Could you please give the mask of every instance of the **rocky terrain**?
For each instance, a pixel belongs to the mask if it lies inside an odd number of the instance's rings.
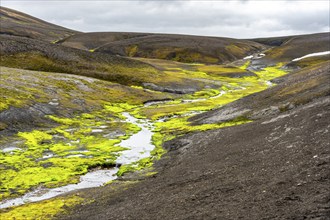
[[[143,33],[81,33],[54,25],[14,10],[1,7],[0,12],[0,93],[0,219],[244,219],[330,219],[330,123],[330,70],[329,51],[330,33],[245,40],[225,38]],[[94,185],[97,178],[102,183]]]

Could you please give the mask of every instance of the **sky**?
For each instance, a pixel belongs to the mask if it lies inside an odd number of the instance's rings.
[[[2,0],[0,5],[21,11],[52,23],[76,30],[86,32],[112,31],[117,32],[141,32],[187,34],[196,35],[241,38],[269,37],[324,32],[330,31],[330,0],[324,0],[289,0],[285,1],[275,0],[270,1],[256,0],[206,0],[192,1],[188,0],[180,1],[156,0],[152,1],[148,0],[141,1],[137,0],[105,0],[101,1],[87,0],[82,1],[78,0]]]

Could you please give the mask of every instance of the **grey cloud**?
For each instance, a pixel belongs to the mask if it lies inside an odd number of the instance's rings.
[[[319,32],[329,29],[329,9],[327,1],[256,1],[249,0],[229,1],[111,1],[20,1],[2,0],[2,5],[6,6],[19,10],[48,21],[74,29],[91,32],[92,31],[123,31],[176,33],[185,34],[220,36],[243,38],[271,36],[277,36],[289,34],[297,34]]]

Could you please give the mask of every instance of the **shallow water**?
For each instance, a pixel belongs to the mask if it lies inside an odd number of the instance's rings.
[[[117,178],[116,174],[119,168],[113,168],[106,170],[98,170],[90,172],[80,177],[80,182],[77,184],[71,184],[61,187],[51,189],[45,188],[39,188],[19,198],[8,200],[0,204],[0,209],[26,204],[27,203],[40,201],[52,198],[59,195],[76,190],[81,189],[97,187],[101,186],[108,182]]]
[[[21,148],[15,147],[7,147],[3,149],[2,148],[2,152],[6,153],[11,152],[18,150],[23,150]]]
[[[135,118],[128,113],[123,113],[123,114],[127,119],[126,121],[137,125],[142,129],[137,133],[133,135],[128,139],[124,140],[120,143],[117,145],[127,148],[129,148],[129,150],[123,151],[123,153],[117,158],[116,162],[119,164],[129,164],[131,163],[150,156],[150,152],[154,149],[155,146],[151,143],[151,139],[154,133],[152,131],[153,128],[152,123],[145,119],[139,119]]]
[[[76,190],[88,188],[99,187],[112,180],[115,180],[117,177],[118,168],[112,168],[110,169],[105,169],[93,171],[86,174],[80,177],[80,182],[77,184],[70,184],[62,187],[54,188],[50,189],[41,187],[21,197],[0,202],[0,209],[15,206],[22,205],[31,202],[35,202],[45,200]],[[128,113],[123,113],[123,116],[126,117],[126,122],[132,123],[140,127],[141,129],[138,133],[134,134],[126,140],[124,140],[117,145],[130,149],[120,152],[122,153],[116,160],[116,164],[129,164],[150,156],[150,152],[156,147],[151,143],[153,124],[148,121],[149,120],[135,118]],[[76,155],[70,155],[67,157],[78,156],[86,156],[82,154],[78,154]],[[6,150],[17,150],[12,148]]]

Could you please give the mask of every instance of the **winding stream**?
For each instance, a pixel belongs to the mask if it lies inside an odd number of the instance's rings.
[[[65,186],[54,188],[48,188],[40,187],[18,198],[10,199],[0,202],[0,209],[22,205],[27,203],[40,201],[52,198],[75,190],[97,187],[101,186],[108,182],[118,178],[117,173],[119,169],[118,167],[113,167],[115,168],[95,170],[88,173],[80,177],[80,182],[76,184],[70,184]],[[117,146],[128,148],[128,150],[122,151],[120,155],[116,159],[115,163],[118,165],[123,165],[130,164],[151,156],[151,152],[155,147],[152,143],[152,139],[154,126],[152,122],[146,119],[138,119],[127,112],[121,114],[126,118],[125,122],[137,125],[141,130],[131,136],[126,140],[122,140]],[[182,103],[186,103],[204,101],[208,99],[215,99],[225,94],[225,91],[221,91],[218,95],[209,98],[187,99],[180,100]],[[146,107],[159,104],[162,105],[169,103],[167,106],[171,106],[171,100],[167,100],[165,101],[160,101],[148,102],[143,106]],[[19,149],[14,148],[3,149],[8,152]],[[95,129],[91,132],[97,133],[102,131],[102,129]],[[189,112],[188,115],[191,116],[201,112]],[[272,86],[272,82],[268,81],[266,83],[269,87]],[[162,121],[166,120],[166,117],[158,120],[158,121]],[[247,88],[240,86],[241,91]]]
[[[117,179],[118,176],[116,174],[120,168],[115,167],[110,169],[104,169],[92,171],[80,177],[80,182],[76,184],[70,184],[65,186],[54,188],[48,188],[40,187],[31,192],[28,193],[21,197],[7,200],[0,202],[0,209],[26,204],[27,203],[40,201],[52,198],[72,191],[81,189],[97,187],[101,186],[110,181]],[[121,155],[116,159],[116,163],[121,165],[128,164],[139,161],[139,160],[150,156],[150,152],[156,147],[151,143],[153,124],[149,121],[145,119],[138,119],[126,112],[122,114],[126,118],[125,122],[132,123],[140,127],[141,129],[140,131],[132,135],[129,139],[125,140],[118,144],[119,145],[126,148],[129,148],[129,150],[123,151]]]

